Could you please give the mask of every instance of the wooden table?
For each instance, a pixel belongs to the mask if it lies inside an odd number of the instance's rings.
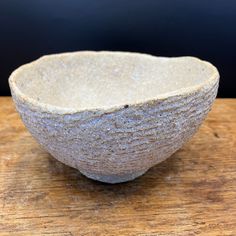
[[[14,108],[10,97],[1,97],[0,102],[0,235],[86,235],[138,235],[143,236],[166,235],[236,235],[236,100],[230,99],[218,99],[208,117],[192,140],[165,162],[152,168],[148,173],[132,182],[115,185],[104,184],[90,180],[83,176],[77,171],[58,162],[39,146],[26,130]]]

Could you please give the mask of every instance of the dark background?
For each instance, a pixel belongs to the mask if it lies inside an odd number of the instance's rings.
[[[0,0],[0,95],[10,95],[7,79],[10,73],[20,65],[31,61],[45,54],[81,50],[114,50],[143,52],[155,55],[168,56],[178,56],[189,55],[196,56],[211,62],[218,68],[221,75],[220,87],[218,97],[236,97],[236,55],[236,0]]]

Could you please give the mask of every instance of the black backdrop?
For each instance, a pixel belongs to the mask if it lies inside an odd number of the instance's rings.
[[[189,55],[196,56],[211,62],[218,68],[221,75],[220,89],[217,97],[236,97],[236,81],[236,0],[230,0],[113,0],[0,0],[0,95],[10,95],[8,84],[8,77],[12,70],[45,54],[69,51],[84,50],[113,50],[142,52],[164,56],[176,56]]]

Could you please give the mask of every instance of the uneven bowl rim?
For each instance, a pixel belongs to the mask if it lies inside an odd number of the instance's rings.
[[[11,74],[9,78],[9,82],[10,88],[17,98],[21,100],[21,102],[29,104],[32,109],[36,110],[40,110],[47,113],[60,114],[66,115],[67,114],[74,114],[84,112],[111,112],[123,109],[127,105],[130,107],[134,107],[152,103],[156,101],[162,101],[171,98],[181,96],[186,96],[198,91],[204,87],[213,84],[218,81],[220,76],[218,71],[216,67],[210,63],[193,56],[166,57],[156,56],[144,53],[133,52],[111,51],[79,51],[75,52],[71,52],[52,54],[46,55],[39,58],[29,63],[23,65],[14,70]],[[129,104],[116,105],[107,108],[105,107],[79,109],[62,107],[48,104],[41,102],[29,97],[20,90],[17,86],[16,81],[20,72],[33,66],[37,62],[43,59],[49,59],[53,57],[57,57],[75,54],[82,54],[87,55],[95,53],[106,54],[130,54],[140,56],[147,56],[154,59],[157,58],[173,59],[184,58],[190,58],[196,60],[200,63],[204,64],[212,69],[212,75],[205,81],[199,84],[176,90],[171,92],[167,92],[156,96],[151,99],[135,102]]]

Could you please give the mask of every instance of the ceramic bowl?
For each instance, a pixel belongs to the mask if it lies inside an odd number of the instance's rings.
[[[139,53],[117,52],[106,52],[80,51],[82,52],[67,53],[44,56],[34,62],[21,66],[12,73],[9,80],[12,96],[18,111],[25,125],[33,136],[53,157],[66,164],[77,169],[87,177],[107,183],[117,183],[131,180],[145,173],[148,169],[169,157],[193,136],[209,111],[217,93],[219,78],[219,74],[217,70],[212,64],[193,57],[177,57],[173,58],[159,57]]]

